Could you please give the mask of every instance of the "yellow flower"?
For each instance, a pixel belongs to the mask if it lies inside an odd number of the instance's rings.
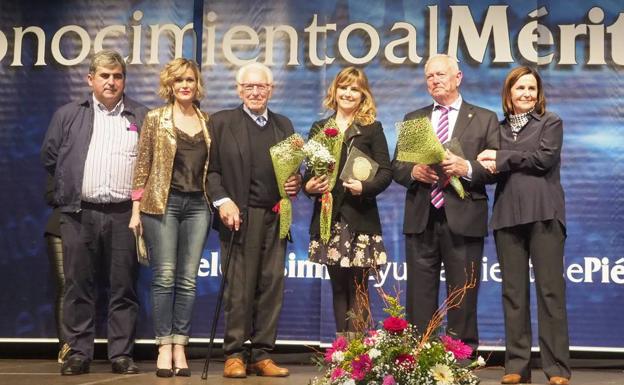
[[[453,385],[454,381],[454,377],[452,372],[447,365],[439,364],[435,364],[430,370],[431,374],[436,381],[437,385]]]

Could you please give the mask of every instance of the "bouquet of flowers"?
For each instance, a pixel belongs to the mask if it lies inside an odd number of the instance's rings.
[[[396,127],[399,132],[397,140],[397,160],[402,161],[430,165],[440,163],[445,159],[446,151],[435,134],[430,121],[427,117],[423,116],[415,119],[396,123]],[[449,182],[462,199],[465,197],[465,192],[461,183],[457,177],[454,176],[449,178]]]
[[[277,182],[281,198],[274,208],[274,211],[279,212],[280,217],[279,230],[279,234],[280,238],[284,238],[288,235],[292,221],[292,205],[289,197],[284,188],[284,184],[290,176],[297,172],[305,156],[303,151],[304,141],[302,137],[298,134],[294,134],[284,140],[276,144],[270,148],[270,153]]]
[[[370,330],[366,333],[349,341],[343,337],[338,337],[317,363],[324,369],[324,375],[312,380],[311,385],[477,385],[480,380],[472,371],[478,367],[486,365],[484,359],[480,357],[468,365],[460,365],[459,360],[465,361],[471,357],[472,349],[460,341],[445,335],[433,337],[426,336],[419,336],[414,327],[405,320],[403,309],[396,298],[385,296],[387,306],[384,310],[388,315],[377,330]]]
[[[323,194],[321,198],[320,229],[320,236],[322,241],[326,243],[329,242],[331,222],[331,216],[333,204],[333,199],[331,192],[336,182],[344,134],[338,129],[334,118],[330,118],[326,122],[324,126],[307,142],[303,149],[306,157],[306,165],[312,172],[314,176],[327,176],[329,186],[328,191]]]

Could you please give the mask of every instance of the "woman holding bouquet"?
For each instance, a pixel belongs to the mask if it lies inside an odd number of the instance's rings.
[[[190,376],[184,348],[189,339],[190,325],[195,296],[197,273],[204,244],[211,220],[211,213],[206,192],[206,178],[211,141],[207,129],[208,116],[195,106],[194,102],[202,97],[204,92],[198,66],[191,60],[179,58],[169,62],[161,72],[159,95],[168,102],[165,106],[150,111],[146,117],[140,136],[138,157],[133,184],[133,211],[129,227],[139,235],[144,228],[153,276],[152,281],[152,299],[154,326],[159,353],[156,373],[158,377]]]
[[[500,151],[485,150],[477,157],[490,171],[499,173],[492,216],[496,247],[502,273],[506,341],[505,374],[500,382],[504,384],[530,383],[530,362],[532,341],[529,293],[529,258],[533,266],[537,299],[540,351],[543,369],[551,385],[567,385],[570,377],[568,326],[565,300],[564,261],[564,243],[566,238],[564,193],[560,181],[561,150],[563,139],[563,121],[555,114],[546,110],[546,102],[542,81],[539,75],[534,69],[522,66],[511,70],[507,76],[502,91],[502,101],[505,119],[502,123],[500,133]]]
[[[392,174],[387,144],[381,123],[375,120],[376,108],[366,75],[359,68],[349,67],[340,71],[327,90],[324,105],[335,112],[331,117],[315,122],[310,129],[309,138],[325,144],[336,163],[324,171],[307,169],[304,179],[305,193],[316,198],[310,228],[309,259],[314,262],[325,264],[329,272],[333,297],[333,306],[337,333],[362,331],[367,325],[356,325],[347,313],[351,310],[365,321],[369,320],[368,307],[368,276],[371,268],[386,263],[386,254],[381,235],[381,224],[376,200],[376,196],[386,189],[392,180]],[[378,163],[379,167],[373,178],[367,181],[352,179],[342,182],[338,178],[342,171],[349,152],[356,148]]]

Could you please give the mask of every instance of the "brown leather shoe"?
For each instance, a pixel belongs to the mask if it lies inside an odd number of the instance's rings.
[[[285,377],[289,375],[289,370],[278,366],[270,359],[265,359],[252,364],[247,368],[247,374],[255,374],[259,376],[278,377]]]
[[[552,385],[568,385],[569,383],[569,379],[564,377],[556,376],[554,376],[549,379],[549,384]]]
[[[246,378],[246,367],[244,362],[239,358],[228,358],[225,363],[224,368],[223,377],[230,378]]]
[[[520,383],[526,384],[530,384],[532,380],[528,379],[523,380],[520,374],[506,374],[502,377],[501,382],[501,384],[522,384]]]

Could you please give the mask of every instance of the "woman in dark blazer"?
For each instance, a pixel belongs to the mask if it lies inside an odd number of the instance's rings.
[[[381,123],[375,120],[376,109],[366,76],[362,70],[352,67],[341,70],[329,87],[324,102],[325,107],[336,111],[332,117],[315,122],[310,129],[309,138],[313,137],[324,128],[329,119],[334,119],[338,129],[344,137],[336,175],[340,175],[350,150],[357,148],[379,164],[378,171],[372,180],[362,182],[354,178],[342,183],[338,178],[331,192],[333,199],[331,218],[331,235],[327,243],[322,241],[320,235],[320,222],[321,200],[316,198],[310,228],[309,260],[326,264],[331,281],[336,329],[338,333],[355,332],[357,327],[347,315],[350,310],[368,320],[368,275],[371,268],[386,263],[386,254],[381,235],[381,224],[376,200],[376,196],[386,189],[392,180],[392,174],[387,144]],[[304,179],[305,193],[319,199],[329,188],[328,176],[313,176],[311,170],[307,170]],[[365,296],[364,303],[356,301],[358,286]]]
[[[556,114],[546,111],[546,103],[541,78],[533,68],[519,67],[510,71],[506,78],[502,92],[502,101],[505,118],[501,125],[500,138],[500,151],[485,150],[477,157],[489,170],[499,174],[496,190],[492,218],[497,253],[502,272],[506,341],[505,374],[500,382],[504,384],[516,384],[530,381],[530,362],[532,339],[529,306],[529,258],[533,266],[537,298],[539,343],[543,370],[552,385],[568,384],[571,373],[569,365],[569,344],[565,298],[564,263],[564,243],[566,238],[564,193],[560,181],[561,150],[563,139],[563,122]]]

